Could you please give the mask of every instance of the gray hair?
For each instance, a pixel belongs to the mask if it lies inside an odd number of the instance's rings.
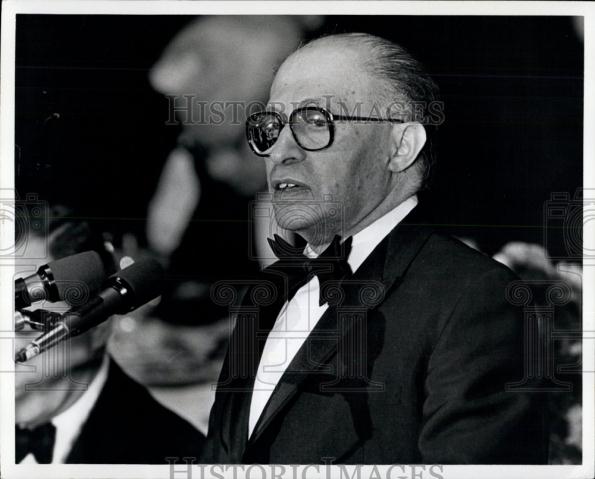
[[[369,54],[364,62],[364,68],[383,82],[387,87],[378,95],[380,101],[386,105],[386,111],[392,113],[392,117],[401,117],[407,121],[414,121],[424,124],[427,135],[427,141],[419,155],[419,160],[414,163],[421,173],[421,190],[429,185],[430,174],[436,159],[434,131],[438,123],[442,121],[442,105],[439,101],[439,91],[437,85],[427,73],[421,63],[417,60],[404,48],[388,40],[374,35],[363,33],[344,33],[320,37],[306,44],[301,48],[307,48],[315,45],[320,42],[335,42],[342,43],[359,48],[365,48]],[[440,111],[434,111],[437,107]]]

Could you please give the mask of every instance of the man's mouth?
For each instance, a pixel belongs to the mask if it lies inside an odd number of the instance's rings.
[[[294,180],[284,179],[286,180],[274,181],[273,186],[274,191],[283,191],[285,192],[302,188],[306,188],[308,187],[304,184]]]
[[[276,189],[278,190],[282,190],[291,189],[299,187],[298,185],[291,183],[281,183],[277,185]]]

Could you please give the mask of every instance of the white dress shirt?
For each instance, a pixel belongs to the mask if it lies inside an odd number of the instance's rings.
[[[327,303],[319,306],[319,294],[320,286],[318,278],[314,276],[312,280],[300,288],[292,299],[283,306],[265,343],[256,376],[251,401],[249,423],[249,436],[252,432],[273,391],[289,365],[328,307]],[[403,220],[418,203],[417,196],[412,196],[353,236],[351,251],[347,260],[354,273],[388,233]],[[318,256],[308,245],[303,253],[312,258]]]
[[[52,464],[64,464],[80,432],[99,396],[107,379],[109,364],[108,356],[106,355],[98,372],[85,391],[74,404],[51,420],[56,429],[55,441],[53,451]],[[38,462],[30,452],[19,464],[35,464]]]

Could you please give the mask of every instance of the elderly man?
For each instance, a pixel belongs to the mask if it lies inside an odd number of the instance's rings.
[[[268,109],[248,118],[247,137],[254,152],[264,160],[278,224],[301,235],[308,243],[303,253],[278,237],[270,243],[280,260],[266,269],[238,305],[231,300],[237,319],[211,413],[205,462],[238,463],[359,463],[530,464],[546,462],[540,398],[509,386],[523,379],[522,361],[523,317],[518,309],[506,301],[505,290],[515,276],[506,268],[457,241],[434,232],[419,219],[416,194],[424,185],[431,159],[428,135],[416,105],[425,105],[425,119],[437,89],[418,64],[404,49],[383,39],[365,34],[342,34],[316,40],[297,50],[281,66],[272,85]]]

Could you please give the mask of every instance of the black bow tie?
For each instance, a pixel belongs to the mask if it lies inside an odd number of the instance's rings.
[[[347,259],[351,251],[352,237],[348,238],[345,242],[341,243],[341,237],[337,235],[323,253],[316,258],[309,258],[303,254],[303,250],[295,247],[276,234],[273,239],[268,238],[269,245],[279,260],[272,268],[285,274],[288,280],[287,301],[290,301],[298,290],[315,276],[317,276],[320,284],[320,292],[319,305],[321,306],[327,301],[322,286],[328,281],[339,281],[351,275],[352,271]]]
[[[56,430],[55,426],[49,422],[32,429],[26,429],[16,426],[15,445],[15,455],[16,463],[20,463],[27,455],[28,453],[32,453],[39,464],[50,464],[52,461]]]

